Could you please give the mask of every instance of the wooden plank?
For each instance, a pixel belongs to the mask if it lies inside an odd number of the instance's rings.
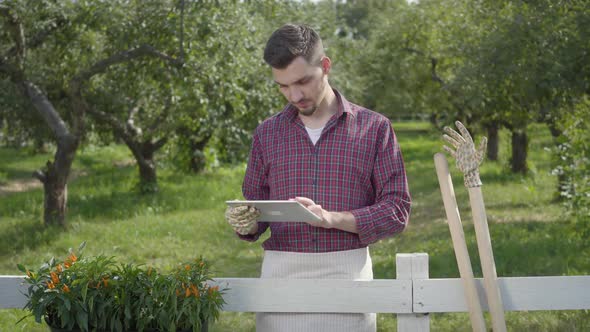
[[[26,300],[24,293],[26,293],[27,288],[26,285],[21,285],[23,281],[24,277],[22,276],[0,275],[0,309],[11,308],[23,308],[25,304]]]
[[[497,278],[503,300],[504,310],[509,311],[563,310],[573,310],[590,309],[590,276],[550,276],[546,277],[519,277]],[[414,280],[414,312],[467,312],[467,307],[460,279],[426,279],[424,280]],[[489,310],[483,286],[483,279],[475,279],[483,310]]]
[[[241,278],[218,278],[215,283],[222,288],[229,288],[224,297],[227,303],[224,307],[224,311],[250,312],[333,312],[352,313],[356,312],[369,313],[374,312],[389,313],[412,312],[412,285],[410,280],[387,280],[357,281],[348,280],[276,279]],[[18,291],[23,278],[22,276],[0,276],[0,308],[23,308],[26,298]],[[26,288],[20,288],[24,292]]]
[[[412,254],[400,254],[396,255],[396,280],[408,280],[412,281],[418,278],[423,279],[428,278],[429,274],[428,269],[428,255],[425,253],[416,253]],[[412,313],[408,314],[398,314],[397,319],[397,332],[426,332],[430,331],[430,320],[428,315]]]
[[[340,280],[292,279],[290,280],[278,279],[219,278],[215,281],[221,288],[230,287],[224,297],[227,303],[224,307],[223,311],[250,312],[330,312],[353,313],[409,313],[412,309],[412,285],[410,280],[382,280],[362,281]]]
[[[231,287],[225,297],[228,303],[223,310],[230,311],[257,312],[261,311],[278,312],[282,311],[303,312],[354,312],[358,309],[362,312],[409,313],[412,309],[412,280],[384,280],[362,281],[334,280],[270,280],[235,278],[218,278],[217,285]],[[508,311],[535,310],[575,310],[590,309],[590,276],[558,276],[556,277],[535,277],[499,278],[498,280],[504,301],[504,309]],[[456,312],[468,312],[460,279],[418,279],[413,281],[414,313]],[[23,276],[0,276],[0,308],[22,308],[27,300],[22,293],[27,289],[21,285]],[[482,279],[475,279],[484,310],[488,309],[483,287]]]

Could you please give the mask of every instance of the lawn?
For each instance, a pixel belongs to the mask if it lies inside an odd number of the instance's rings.
[[[136,194],[137,170],[129,161],[133,158],[124,146],[88,147],[79,151],[74,167],[75,177],[69,187],[68,230],[44,227],[41,222],[43,193],[41,188],[29,185],[20,192],[0,193],[0,274],[19,274],[16,263],[34,267],[52,256],[62,256],[69,248],[87,240],[86,255],[103,254],[116,257],[121,261],[133,261],[166,268],[192,257],[203,256],[212,263],[217,277],[258,277],[262,255],[260,243],[251,244],[237,239],[223,218],[224,200],[241,198],[240,187],[245,168],[243,164],[218,168],[196,175],[183,174],[163,160],[158,171],[160,191],[151,197]],[[556,179],[551,173],[551,138],[545,127],[535,126],[530,131],[532,136],[529,151],[530,174],[526,176],[509,174],[510,136],[501,131],[500,158],[498,162],[485,161],[481,168],[482,188],[486,205],[498,276],[529,276],[590,274],[590,244],[576,224],[571,221],[555,197]],[[404,155],[413,202],[410,225],[403,234],[371,246],[376,278],[395,278],[395,255],[399,253],[428,252],[431,278],[459,277],[433,163],[433,154],[442,150],[440,133],[433,131],[427,123],[413,123],[393,124]],[[507,316],[509,331],[590,331],[590,311],[556,311],[551,312],[509,312]],[[27,183],[32,171],[43,164],[49,155],[34,155],[25,149],[0,148],[0,188],[16,181]],[[458,201],[475,274],[481,276],[467,194],[460,175],[450,162]],[[0,331],[48,331],[46,327],[28,319],[14,326],[26,312],[19,310],[0,310]],[[223,313],[221,319],[212,326],[212,331],[254,331],[254,315],[250,313]],[[432,331],[470,331],[468,314],[431,314]],[[395,315],[379,314],[378,331],[395,331]]]

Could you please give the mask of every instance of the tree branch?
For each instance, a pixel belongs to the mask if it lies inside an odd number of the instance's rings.
[[[163,136],[155,142],[153,144],[154,151],[156,151],[158,150],[167,143],[168,139],[168,137],[167,136]]]
[[[180,0],[181,13],[180,18],[180,29],[179,46],[179,50],[180,54],[179,57],[183,62],[184,60],[185,54],[183,42],[184,40],[184,16],[185,4],[185,0]]]
[[[115,131],[123,138],[131,139],[132,137],[127,131],[126,127],[114,116],[105,112],[98,110],[93,107],[89,107],[88,112],[98,117],[98,118],[112,126]]]
[[[66,136],[71,135],[65,123],[46,96],[34,83],[25,80],[22,83],[26,94],[29,98],[34,106],[54,133],[58,139]]]
[[[24,80],[24,74],[22,70],[20,70],[13,65],[11,65],[3,60],[4,59],[0,58],[0,73],[4,73],[10,77],[10,78],[14,83],[18,84]]]
[[[17,62],[19,69],[23,68],[24,61],[26,49],[25,46],[25,36],[23,27],[21,22],[17,14],[8,7],[0,4],[0,16],[3,16],[5,19],[5,27],[9,32],[13,39],[15,43],[14,52],[17,58]]]
[[[96,74],[104,73],[110,66],[130,61],[136,58],[146,56],[150,56],[158,58],[173,65],[178,66],[183,64],[182,60],[171,57],[166,54],[159,51],[149,45],[145,44],[136,48],[118,53],[98,62],[87,69],[82,71],[70,81],[70,86],[75,88],[82,85]]]
[[[424,52],[418,50],[410,47],[404,47],[403,50],[416,54],[429,59],[431,63],[431,76],[432,80],[440,84],[444,87],[446,87],[446,84],[443,79],[439,76],[438,75],[436,71],[436,67],[438,63],[438,59],[431,56],[427,56]]]
[[[166,99],[165,103],[164,108],[162,111],[151,124],[152,125],[147,126],[146,133],[149,136],[154,136],[155,131],[160,127],[162,126],[166,117],[167,116],[171,106],[171,98],[169,94],[169,98]]]
[[[35,48],[43,44],[47,37],[59,28],[65,25],[68,21],[63,17],[58,17],[53,21],[49,23],[46,29],[39,31],[33,36],[27,40],[26,44],[26,48],[29,49]],[[15,56],[17,52],[17,48],[13,47],[6,53],[5,57],[11,57]]]
[[[114,65],[127,62],[143,56],[150,56],[158,58],[177,66],[183,65],[183,61],[169,56],[157,50],[151,46],[145,44],[130,50],[120,52],[96,63],[89,68],[81,71],[70,80],[68,88],[68,92],[73,104],[75,116],[74,130],[77,132],[83,132],[84,128],[84,114],[86,111],[91,112],[90,108],[85,101],[82,95],[82,89],[85,83],[95,75],[103,73],[110,67]],[[93,112],[99,112],[95,110]]]
[[[32,173],[32,177],[38,179],[40,182],[45,183],[46,181],[46,175],[43,171],[39,170],[37,170]]]
[[[134,135],[139,136],[143,133],[142,132],[141,128],[136,127],[134,123],[134,119],[137,113],[138,113],[141,106],[141,102],[139,102],[128,110],[128,118],[126,122],[127,129],[131,130],[134,134]]]

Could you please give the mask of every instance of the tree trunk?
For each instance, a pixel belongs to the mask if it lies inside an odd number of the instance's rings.
[[[556,200],[563,200],[564,196],[561,194],[571,189],[568,188],[568,180],[566,174],[563,172],[558,172],[557,177],[557,189]],[[553,120],[548,120],[547,124],[556,147],[559,145],[559,138],[562,134],[562,130],[558,128],[556,124]]]
[[[499,136],[498,134],[499,130],[499,126],[497,122],[492,122],[486,126],[488,142],[487,147],[487,159],[493,161],[498,161],[499,141]]]
[[[512,148],[511,169],[513,173],[519,173],[526,174],[528,170],[527,162],[528,142],[528,137],[524,129],[517,129],[512,132]]]
[[[212,135],[206,135],[205,137],[198,140],[191,140],[189,144],[192,152],[192,156],[190,162],[190,170],[195,173],[198,173],[203,170],[206,165],[206,160],[203,151],[211,136]]]
[[[66,219],[67,197],[67,187],[68,179],[71,168],[79,142],[79,139],[72,135],[68,135],[59,139],[56,153],[54,157],[55,162],[48,161],[45,169],[36,171],[33,175],[43,183],[44,189],[44,223],[47,225],[58,225],[63,227],[67,227]]]
[[[155,163],[153,159],[153,150],[152,152],[147,153],[138,161],[140,180],[140,191],[143,193],[149,193],[158,191],[157,180],[156,167]]]
[[[46,181],[44,184],[44,223],[47,225],[59,225],[65,227],[66,225],[67,190],[67,183],[59,180],[61,176],[52,164],[49,170],[46,172]]]
[[[131,151],[135,158],[139,169],[139,188],[140,192],[146,194],[158,191],[156,165],[154,159],[154,154],[165,142],[159,142],[155,144],[151,143],[150,141],[141,143],[134,139],[129,135],[123,135],[125,136],[120,136]]]

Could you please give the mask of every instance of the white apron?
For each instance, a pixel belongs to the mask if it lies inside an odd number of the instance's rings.
[[[323,253],[300,253],[276,251],[265,251],[262,265],[261,278],[319,279],[373,280],[372,263],[368,248],[361,248],[352,250]],[[355,332],[376,332],[376,314],[336,313],[256,313],[256,332],[342,332],[346,331]]]

